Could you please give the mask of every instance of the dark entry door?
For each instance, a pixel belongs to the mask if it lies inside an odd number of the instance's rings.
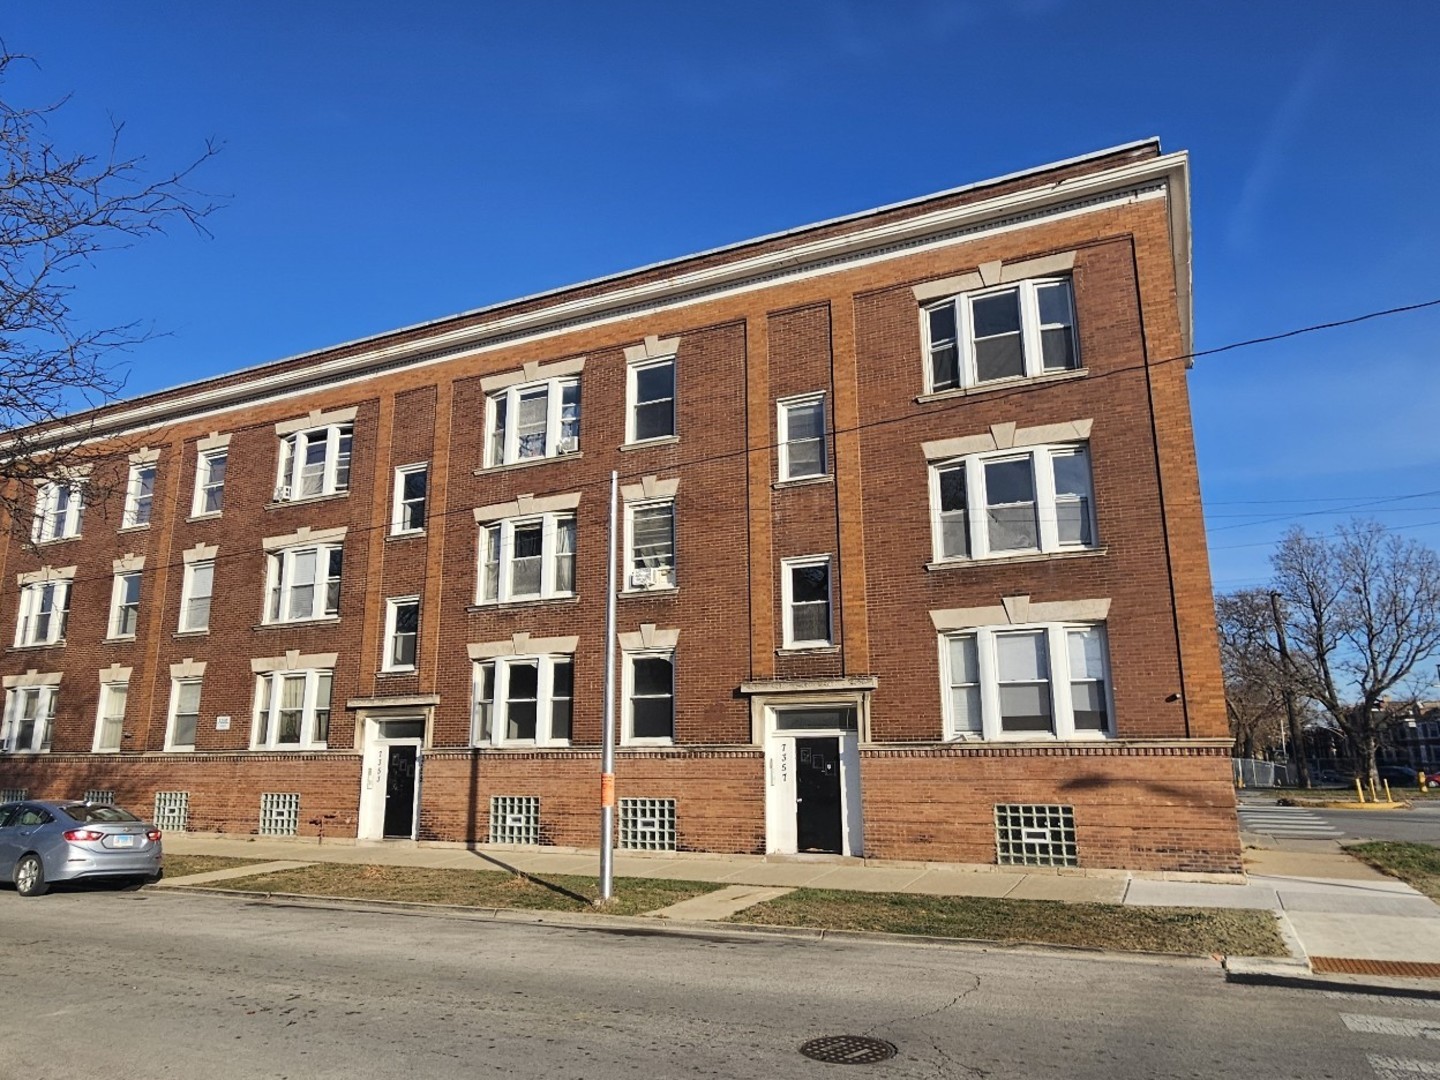
[[[388,749],[386,791],[383,835],[387,838],[413,838],[416,771],[418,747],[411,745],[391,745]]]
[[[797,847],[800,852],[842,853],[841,810],[841,791],[839,761],[839,739],[829,738],[796,738],[797,760],[796,783],[797,805]]]

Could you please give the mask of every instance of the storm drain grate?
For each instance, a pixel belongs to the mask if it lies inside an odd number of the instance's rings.
[[[888,1041],[866,1036],[834,1035],[813,1039],[800,1046],[800,1054],[819,1062],[835,1064],[873,1064],[893,1058],[898,1052],[897,1047]]]
[[[115,794],[113,790],[91,789],[86,791],[84,798],[85,803],[111,805],[115,803]]]
[[[28,796],[28,789],[11,789],[0,789],[0,803],[20,802],[26,800]]]
[[[186,830],[188,822],[188,791],[156,791],[155,796],[154,822],[160,829],[173,832]]]
[[[294,836],[298,834],[300,803],[300,793],[261,793],[259,828],[260,835],[279,836]]]
[[[1033,804],[994,804],[997,862],[1001,865],[1059,866],[1078,866],[1078,861],[1073,806]]]
[[[619,803],[619,847],[629,850],[676,851],[676,804],[674,799],[620,798]]]
[[[489,842],[500,844],[538,845],[540,841],[539,812],[540,796],[492,796],[490,808],[490,827]]]

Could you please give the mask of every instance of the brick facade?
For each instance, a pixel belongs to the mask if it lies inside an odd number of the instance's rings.
[[[80,537],[32,545],[9,536],[0,555],[0,627],[16,625],[19,574],[75,566],[64,642],[6,649],[7,733],[15,735],[15,688],[59,675],[48,752],[0,754],[0,787],[59,797],[99,788],[147,811],[157,790],[190,792],[190,829],[254,833],[262,792],[299,792],[301,835],[369,839],[395,826],[419,840],[485,842],[492,796],[539,796],[542,843],[596,846],[610,471],[632,490],[674,487],[676,588],[621,592],[616,611],[622,640],[674,643],[673,739],[669,745],[623,745],[616,756],[619,798],[674,799],[678,849],[781,854],[808,847],[881,858],[995,862],[995,803],[1072,806],[1080,866],[1237,872],[1239,849],[1184,360],[1189,344],[1186,161],[1144,143],[112,405],[86,416],[102,434]],[[936,611],[1024,611],[1103,600],[1109,737],[947,739]],[[1086,422],[1097,544],[1005,559],[934,560],[929,467],[921,444]],[[1082,366],[1064,374],[927,394],[924,328],[914,287],[1063,255]],[[478,511],[530,498],[574,508],[574,590],[551,599],[487,604],[481,596]],[[476,662],[506,666],[531,655],[535,640],[573,660],[572,724],[568,745],[471,747]],[[579,373],[580,419],[575,450],[489,468],[486,401],[503,385],[532,383],[554,364]],[[331,722],[323,750],[251,751],[258,701],[255,663],[277,671],[334,654]],[[338,618],[266,621],[267,539],[344,528]],[[277,500],[277,427],[329,410],[355,410],[348,490],[324,498]],[[786,650],[784,559],[829,556],[829,645]],[[674,349],[674,437],[627,444],[630,362]],[[778,477],[777,400],[824,394],[825,475],[786,482]],[[840,841],[807,844],[792,771],[813,752],[842,774]],[[166,751],[173,664],[205,664],[194,752]],[[217,547],[209,631],[177,633],[187,549]],[[418,743],[422,766],[415,809],[380,826],[388,746]],[[107,640],[114,560],[144,556],[139,629],[132,640]],[[420,597],[415,670],[382,671],[387,597]],[[141,447],[159,450],[152,522],[120,528],[127,455]],[[101,671],[131,669],[120,751],[94,754]],[[199,442],[229,435],[223,513],[192,516]],[[425,530],[391,535],[395,468],[429,463]],[[785,729],[790,707],[855,709],[854,730]]]

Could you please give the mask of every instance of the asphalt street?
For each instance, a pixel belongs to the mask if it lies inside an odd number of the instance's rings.
[[[1340,834],[1337,838],[1342,844],[1372,839],[1414,842],[1440,847],[1440,801],[1418,801],[1409,809],[1377,811],[1320,809],[1307,807],[1302,811],[1292,810],[1294,819],[1322,823]],[[1242,828],[1278,835],[1288,835],[1282,825],[1278,831],[1271,826],[1283,819],[1276,811],[1288,808],[1276,808],[1274,797],[1252,789],[1241,796]],[[1261,824],[1254,819],[1261,812],[1267,812],[1268,820]],[[1318,791],[1317,795],[1332,794],[1338,798],[1344,797],[1342,792]],[[1294,838],[1304,838],[1303,830],[1289,834]]]
[[[1092,955],[710,933],[681,938],[630,923],[542,926],[317,904],[296,906],[200,895],[87,891],[28,900],[0,891],[0,1077],[33,1080],[84,1076],[246,1078],[516,1077],[581,1078],[884,1076],[1025,1078],[1210,1077],[1383,1078],[1440,1076],[1440,1008],[1436,1002],[1227,984],[1214,962],[1097,958]],[[800,1044],[826,1034],[887,1039],[899,1049],[894,1059],[873,1065],[823,1065],[799,1054]]]

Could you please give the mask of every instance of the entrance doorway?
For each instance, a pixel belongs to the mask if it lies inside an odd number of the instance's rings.
[[[792,706],[765,705],[766,803],[767,852],[777,854],[823,854],[857,856],[863,853],[857,712],[855,705],[799,704]]]
[[[371,717],[365,720],[364,747],[364,771],[362,776],[358,836],[361,840],[400,839],[415,839],[422,788],[422,751],[425,723],[423,719],[410,717],[382,720]]]
[[[419,749],[416,745],[392,744],[388,746],[384,808],[383,837],[413,839],[416,795],[416,771]]]
[[[842,853],[842,832],[839,739],[835,738],[796,738],[796,824],[797,848],[799,852]]]

